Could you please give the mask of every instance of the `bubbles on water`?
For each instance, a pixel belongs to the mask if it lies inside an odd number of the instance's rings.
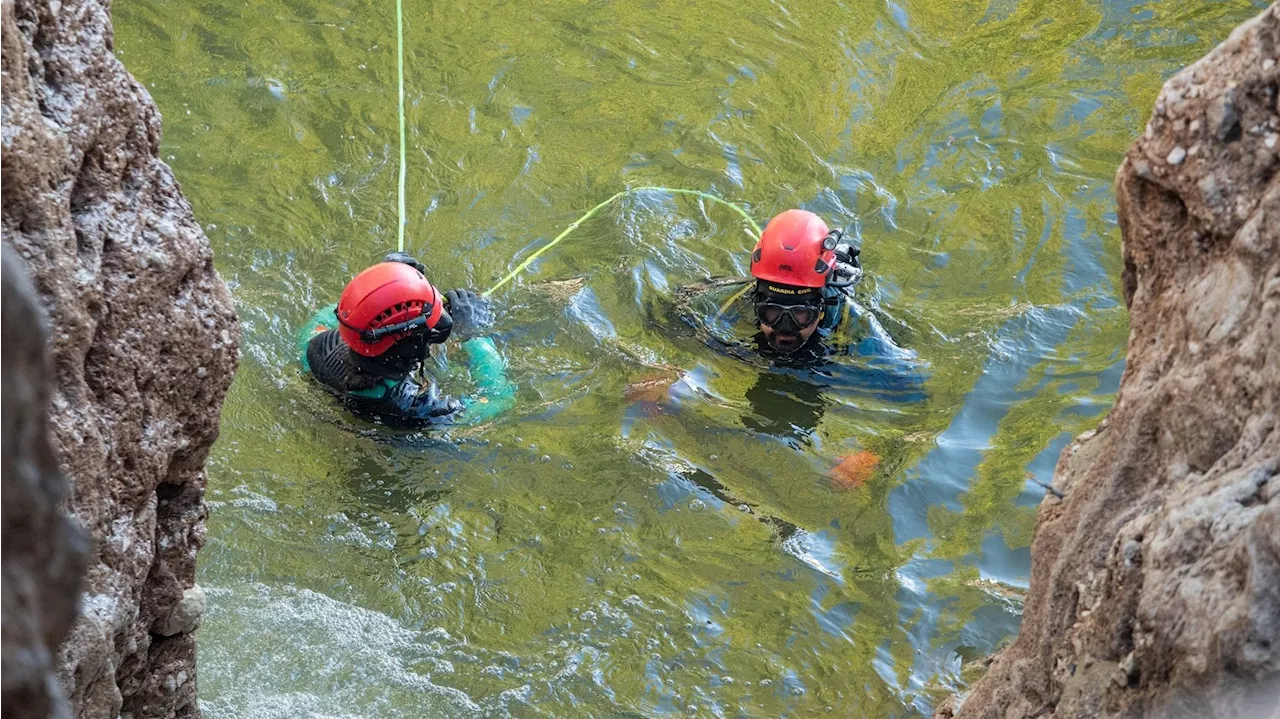
[[[706,506],[705,502],[699,499],[695,499],[690,501],[688,506],[691,511],[698,512],[702,511]]]

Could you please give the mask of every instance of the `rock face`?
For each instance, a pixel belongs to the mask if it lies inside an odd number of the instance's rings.
[[[51,442],[59,464],[73,484],[65,505],[93,539],[80,615],[58,654],[59,675],[73,711],[79,717],[196,717],[193,616],[199,602],[183,601],[193,586],[196,554],[204,539],[204,460],[217,435],[220,408],[236,364],[238,327],[227,289],[214,270],[210,247],[167,166],[159,160],[160,116],[149,96],[114,57],[107,0],[64,0],[60,3],[4,0],[1,62],[3,73],[3,236],[30,269],[31,282],[49,318]],[[9,478],[5,476],[5,715],[9,714]],[[56,640],[58,602],[41,605],[54,616],[30,621],[49,640]],[[6,422],[10,360],[5,336]]]
[[[1280,702],[1280,174],[1280,6],[1273,5],[1200,61],[1172,77],[1163,88],[1146,134],[1132,146],[1117,175],[1117,191],[1124,246],[1124,293],[1132,315],[1127,365],[1116,406],[1097,431],[1083,435],[1064,451],[1053,482],[1066,498],[1047,497],[1041,506],[1032,551],[1032,578],[1020,635],[996,660],[955,714],[962,717],[1095,716],[1208,717],[1270,717]]]
[[[5,717],[71,717],[68,704],[57,682],[56,651],[74,621],[89,544],[83,532],[70,521],[59,505],[68,493],[69,483],[61,471],[49,440],[48,410],[50,369],[45,344],[45,319],[20,261],[4,248],[0,268],[3,272],[3,350],[3,425],[2,430],[3,456],[0,476],[3,486],[2,520],[3,668],[3,695],[0,702]]]

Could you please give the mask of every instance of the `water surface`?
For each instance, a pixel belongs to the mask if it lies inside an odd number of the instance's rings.
[[[853,0],[849,2],[429,2],[406,0],[409,243],[439,286],[486,288],[593,204],[628,185],[698,188],[745,205],[760,222],[786,207],[803,206],[850,230],[867,266],[852,354],[810,372],[726,354],[718,339],[750,329],[739,315],[710,318],[717,294],[685,296],[686,284],[745,273],[751,239],[733,213],[681,197],[646,192],[601,213],[499,295],[496,336],[520,388],[520,406],[490,425],[418,436],[359,423],[299,376],[292,337],[301,322],[395,244],[396,124],[394,4],[316,0],[116,0],[116,49],[165,113],[164,151],[212,242],[244,324],[243,356],[209,468],[212,512],[199,578],[212,600],[200,637],[200,700],[207,717],[568,716],[917,716],[973,676],[966,663],[994,649],[1017,629],[1035,510],[1065,441],[1096,423],[1117,390],[1127,333],[1111,177],[1128,142],[1141,132],[1160,83],[1260,8],[1247,2]],[[844,457],[880,458],[865,483],[834,484],[830,472]],[[459,393],[470,388],[453,347],[436,374]]]

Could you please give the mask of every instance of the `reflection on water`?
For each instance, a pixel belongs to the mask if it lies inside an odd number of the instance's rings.
[[[593,219],[500,294],[496,339],[520,388],[520,405],[492,425],[427,435],[377,429],[352,419],[297,374],[295,328],[395,243],[394,9],[390,2],[118,0],[116,48],[165,113],[164,150],[208,232],[245,324],[244,356],[210,466],[211,533],[199,570],[212,604],[200,636],[201,702],[209,717],[382,716],[701,716],[920,715],[968,676],[963,669],[1016,631],[1039,487],[1068,437],[1094,424],[1117,391],[1127,327],[1115,280],[1121,269],[1110,178],[1164,79],[1258,9],[1247,2],[878,2],[632,3],[406,4],[409,147],[409,243],[439,286],[486,288],[596,202],[629,185],[701,189],[746,205],[759,221],[793,205],[816,211],[859,243],[867,272],[849,324],[810,367],[763,359],[752,350],[750,312],[718,308],[738,287],[708,280],[744,275],[751,239],[732,212],[661,192],[636,193]],[[470,381],[445,353],[440,382],[465,393]]]

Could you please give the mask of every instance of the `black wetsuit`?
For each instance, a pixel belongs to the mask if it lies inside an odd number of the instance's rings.
[[[875,313],[850,300],[840,289],[828,287],[823,290],[824,313],[816,330],[803,345],[788,353],[773,348],[760,330],[736,340],[711,330],[707,312],[691,308],[677,315],[707,345],[724,354],[756,365],[761,369],[755,382],[745,393],[752,410],[743,420],[750,429],[792,441],[806,442],[826,410],[831,390],[891,403],[917,403],[927,400],[925,381],[926,366],[913,351],[899,346],[884,329]],[[749,298],[738,299],[736,316],[755,315]],[[721,314],[728,311],[728,305],[720,307]],[[696,288],[684,292],[696,295]]]
[[[353,351],[341,337],[336,329],[329,329],[314,336],[306,347],[306,359],[314,377],[337,395],[357,414],[390,424],[417,426],[447,422],[464,407],[458,400],[440,395],[435,383],[431,382],[425,387],[409,376],[429,354],[429,345],[424,337],[411,337],[398,341],[380,357],[366,357]]]

